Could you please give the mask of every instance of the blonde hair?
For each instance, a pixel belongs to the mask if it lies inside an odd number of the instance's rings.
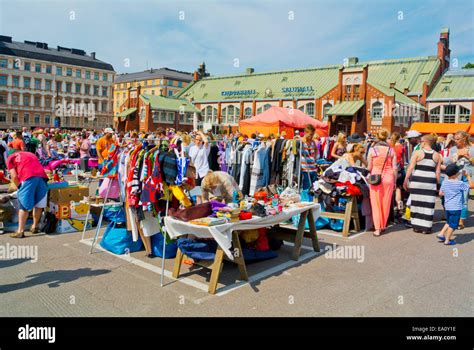
[[[210,191],[218,184],[218,180],[217,177],[213,171],[209,171],[202,181],[201,186],[203,190]]]
[[[398,132],[394,132],[391,136],[390,140],[392,144],[392,146],[395,146],[398,141],[400,140],[401,136]]]
[[[389,135],[389,134],[388,130],[384,129],[379,129],[376,136],[379,141],[386,141],[388,139]]]
[[[344,133],[340,132],[338,135],[337,139],[337,143],[340,143],[341,144],[345,142],[344,139],[345,137],[346,139],[346,135]]]
[[[191,143],[191,136],[187,134],[183,134],[185,135],[182,135],[182,140],[184,145],[187,146]]]
[[[455,133],[455,137],[457,135],[463,138],[464,140],[465,146],[470,145],[469,140],[469,134],[467,132],[463,131],[458,131]]]
[[[437,141],[437,136],[434,134],[430,134],[428,135],[424,135],[422,138],[422,140],[424,140],[430,144],[430,146],[434,145]]]

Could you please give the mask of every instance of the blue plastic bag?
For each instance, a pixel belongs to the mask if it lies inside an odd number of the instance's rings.
[[[157,233],[151,237],[151,241],[152,251],[153,255],[156,256],[163,258],[163,243],[164,237],[161,233]],[[167,259],[171,259],[176,257],[177,250],[178,246],[176,242],[177,241],[172,241],[166,244],[164,258]]]
[[[125,227],[116,227],[115,223],[110,223],[107,227],[101,240],[100,246],[106,250],[118,255],[135,252],[142,249],[142,242],[140,237],[137,242],[133,242],[131,231],[127,231]]]

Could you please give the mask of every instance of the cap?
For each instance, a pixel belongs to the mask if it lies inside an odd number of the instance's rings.
[[[409,138],[416,138],[421,136],[423,135],[419,132],[415,130],[411,130],[407,132],[406,137]]]
[[[461,169],[462,168],[455,163],[451,164],[450,164],[447,166],[445,171],[446,175],[450,177],[455,175],[459,173]]]
[[[111,128],[105,128],[104,131],[105,134],[110,133],[114,133],[114,130]]]

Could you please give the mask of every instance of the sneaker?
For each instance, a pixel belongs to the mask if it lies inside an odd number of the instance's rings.
[[[437,235],[436,237],[440,243],[443,242],[445,242],[446,238],[443,236],[441,236]]]
[[[443,244],[447,245],[451,245],[449,246],[454,245],[456,244],[455,240],[450,240],[450,241],[446,243],[446,242]]]

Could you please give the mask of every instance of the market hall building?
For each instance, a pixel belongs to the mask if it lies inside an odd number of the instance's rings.
[[[413,121],[426,121],[428,117],[426,106],[427,97],[450,64],[449,29],[445,27],[440,34],[436,56],[430,56],[362,62],[356,57],[348,58],[344,65],[333,65],[314,68],[261,73],[255,73],[252,68],[248,68],[245,74],[228,76],[206,77],[196,80],[176,96],[191,101],[200,111],[204,130],[219,126],[221,130],[237,130],[239,120],[257,115],[273,106],[300,109],[308,115],[329,123],[329,134],[334,134],[340,131],[350,134],[356,132],[361,134],[366,131],[376,132],[381,127],[393,131],[406,132]]]

